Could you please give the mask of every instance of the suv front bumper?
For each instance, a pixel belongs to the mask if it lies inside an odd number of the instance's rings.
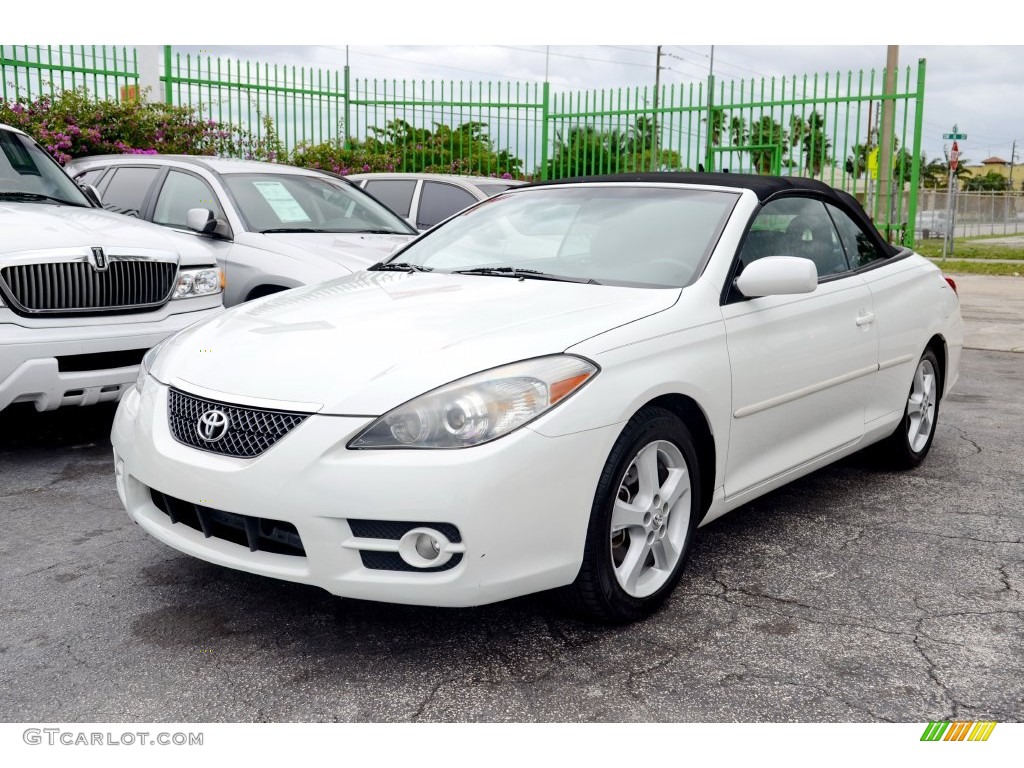
[[[148,349],[179,330],[222,311],[221,294],[188,300],[190,311],[181,311],[175,301],[143,320],[137,315],[110,316],[101,325],[94,316],[79,325],[71,325],[66,317],[54,321],[28,320],[16,316],[7,309],[0,308],[0,411],[15,402],[32,402],[38,411],[52,410],[63,406],[88,405],[106,401],[116,401],[137,378],[138,364],[89,370],[60,370],[58,358]]]

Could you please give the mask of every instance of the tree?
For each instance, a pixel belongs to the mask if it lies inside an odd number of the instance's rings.
[[[794,114],[791,119],[790,133],[792,140],[790,154],[799,147],[800,164],[812,177],[820,174],[823,167],[832,162],[830,154],[831,142],[826,135],[824,118],[815,110],[805,122],[801,116]]]
[[[920,175],[920,183],[922,187],[932,189],[940,189],[945,188],[948,184],[948,164],[940,158],[936,158],[926,162],[926,158],[922,156]]]
[[[722,141],[724,129],[727,118],[727,114],[723,108],[713,107],[710,112],[711,119],[708,133],[710,142],[714,146],[720,146]],[[706,117],[703,122],[708,122]]]
[[[778,146],[780,155],[785,153],[788,148],[788,137],[781,124],[769,115],[762,115],[760,119],[751,125],[749,131],[749,145],[760,146],[765,148],[751,150],[750,153],[753,166],[758,174],[770,174],[773,170],[774,153],[772,146]]]
[[[547,179],[555,179],[587,175],[642,171],[678,170],[683,166],[678,152],[658,147],[656,139],[656,126],[653,117],[641,116],[624,131],[616,129],[601,131],[590,125],[569,127],[565,132],[557,131],[555,135],[554,150],[545,167]]]
[[[963,191],[1007,191],[1009,188],[1009,182],[1008,178],[995,171],[990,171],[984,176],[967,179],[962,186]]]

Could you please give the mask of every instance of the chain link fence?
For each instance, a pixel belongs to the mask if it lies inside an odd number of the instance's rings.
[[[1013,235],[1024,234],[1024,192],[968,192],[953,190],[951,207],[948,190],[923,189],[918,192],[918,210],[916,220],[916,237],[921,238],[943,237],[949,228],[948,219],[952,215],[955,228],[954,235],[958,237]]]

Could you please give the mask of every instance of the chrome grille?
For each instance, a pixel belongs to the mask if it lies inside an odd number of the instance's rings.
[[[176,440],[197,449],[233,457],[250,458],[260,455],[308,417],[308,413],[249,408],[198,398],[170,387],[168,402],[168,416],[171,433]],[[224,437],[215,442],[209,442],[200,438],[197,428],[200,416],[211,410],[217,410],[227,415],[230,425]]]
[[[0,276],[13,303],[13,309],[21,314],[102,312],[161,305],[169,299],[177,270],[177,264],[170,262],[111,258],[106,270],[97,270],[87,261],[33,263],[12,265],[0,269]]]

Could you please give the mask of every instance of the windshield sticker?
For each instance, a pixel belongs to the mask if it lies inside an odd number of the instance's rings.
[[[310,222],[310,218],[301,206],[281,182],[271,181],[260,181],[253,184],[271,207],[282,223],[299,222]]]

